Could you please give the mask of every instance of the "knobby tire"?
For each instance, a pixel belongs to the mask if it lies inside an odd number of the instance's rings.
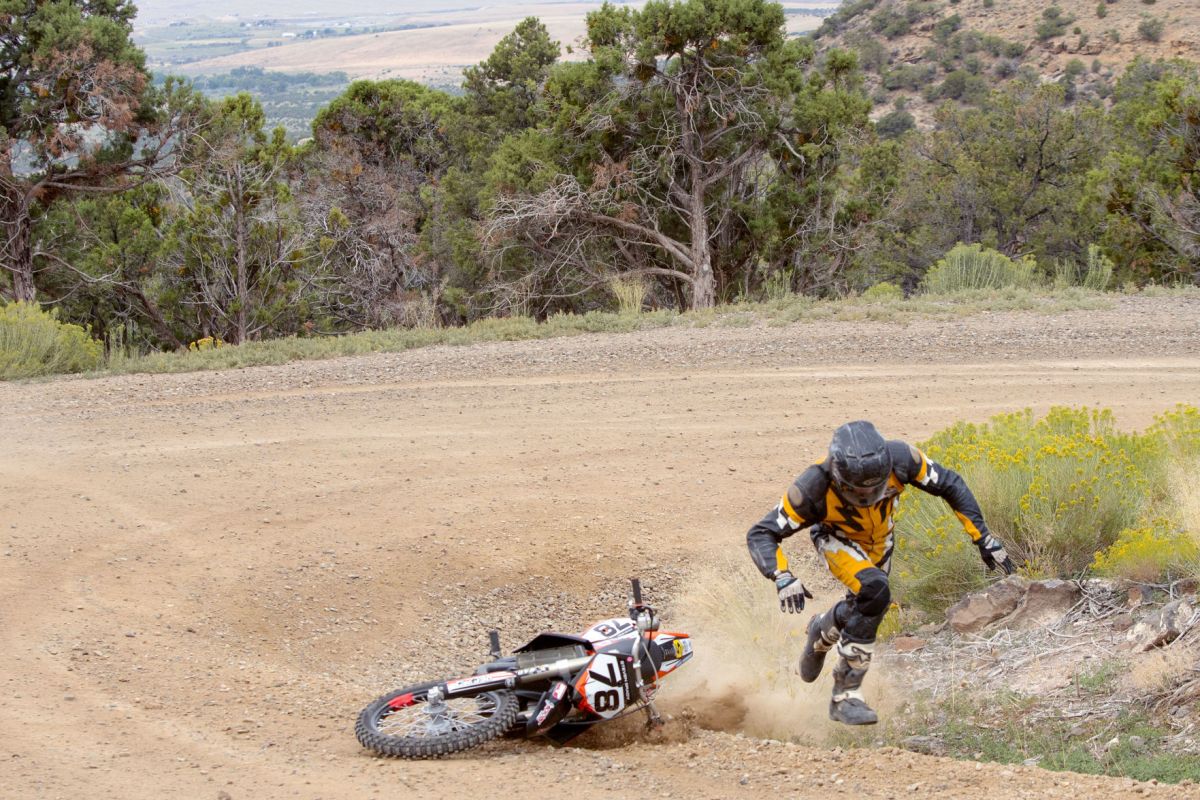
[[[379,727],[394,711],[388,706],[392,700],[409,692],[414,695],[415,705],[402,710],[411,713],[422,713],[419,707],[425,703],[425,697],[429,689],[439,685],[441,680],[398,689],[377,699],[360,712],[355,728],[356,737],[363,747],[380,755],[411,759],[435,758],[473,748],[501,735],[511,728],[519,714],[519,701],[515,694],[505,690],[485,692],[480,695],[489,695],[495,704],[495,711],[489,717],[461,728],[437,734],[425,734],[418,736],[399,736],[383,732]]]

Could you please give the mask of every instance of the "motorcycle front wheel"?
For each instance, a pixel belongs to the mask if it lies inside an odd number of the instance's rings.
[[[400,689],[379,698],[362,710],[355,726],[356,737],[365,748],[381,755],[413,759],[432,758],[473,748],[502,734],[511,727],[519,712],[519,702],[515,694],[506,690],[490,691],[469,697],[442,698],[429,690],[444,684],[440,680]]]

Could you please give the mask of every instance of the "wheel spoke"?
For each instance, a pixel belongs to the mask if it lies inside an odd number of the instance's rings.
[[[435,738],[446,733],[468,730],[474,726],[485,723],[495,715],[498,709],[498,700],[489,693],[472,698],[453,698],[442,701],[442,710],[437,713],[431,713],[425,697],[417,697],[412,705],[389,710],[378,721],[379,733],[400,738]]]

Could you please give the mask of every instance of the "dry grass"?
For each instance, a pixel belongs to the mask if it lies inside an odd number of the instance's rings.
[[[1200,549],[1200,459],[1176,465],[1169,477],[1171,495],[1175,501],[1177,518],[1183,530],[1187,531]],[[1196,563],[1194,571],[1195,576],[1200,579],[1200,563]]]
[[[903,325],[929,319],[949,319],[991,311],[1029,310],[1039,313],[1056,313],[1067,310],[1111,308],[1112,296],[1075,289],[1045,292],[1010,290],[965,292],[954,296],[924,297],[876,302],[858,297],[825,302],[797,295],[781,300],[762,303],[742,303],[696,312],[653,311],[635,315],[604,312],[555,315],[541,324],[527,317],[488,318],[464,327],[438,328],[431,326],[374,331],[331,337],[290,337],[187,353],[152,353],[145,356],[115,360],[108,364],[108,373],[183,372],[237,368],[385,352],[396,352],[433,345],[468,345],[483,342],[540,339],[599,332],[622,333],[666,327],[776,325],[833,320],[869,320],[890,322]]]
[[[1120,682],[1121,688],[1132,696],[1145,697],[1157,697],[1173,691],[1197,664],[1200,660],[1200,641],[1190,643],[1184,642],[1144,654],[1134,660]]]

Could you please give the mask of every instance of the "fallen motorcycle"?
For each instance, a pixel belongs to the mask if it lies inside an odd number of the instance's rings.
[[[360,712],[355,730],[359,743],[377,754],[407,758],[432,758],[472,748],[503,734],[522,737],[544,736],[560,746],[595,725],[643,709],[652,724],[662,724],[652,701],[662,679],[692,657],[692,642],[686,633],[660,632],[655,609],[643,602],[640,582],[634,578],[628,617],[600,620],[578,636],[544,631],[508,656],[501,656],[498,631],[490,632],[491,661],[477,668],[471,676],[422,683],[396,690],[377,699]]]

